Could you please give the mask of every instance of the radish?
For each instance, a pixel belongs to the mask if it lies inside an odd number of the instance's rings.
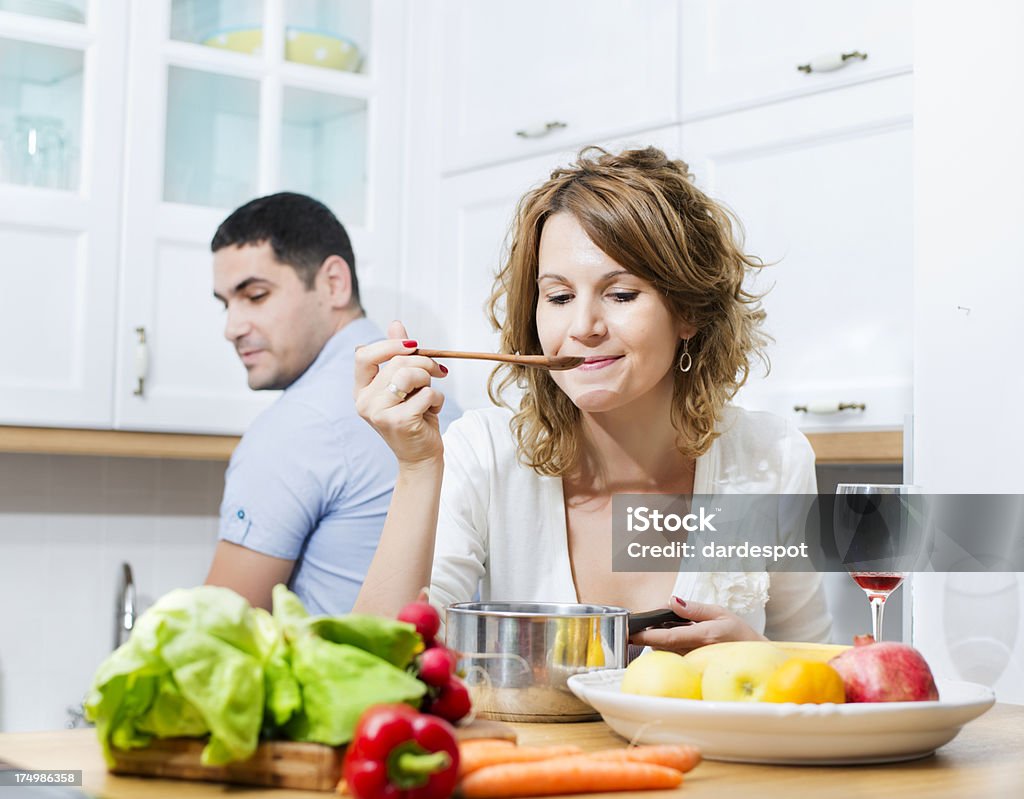
[[[468,714],[471,708],[471,700],[467,688],[457,677],[452,676],[446,684],[441,687],[437,695],[431,698],[424,711],[438,716],[454,724]]]
[[[454,673],[456,663],[456,659],[453,653],[443,646],[436,646],[425,651],[420,655],[418,677],[427,685],[440,688],[447,684]]]
[[[426,601],[415,601],[402,608],[397,617],[398,620],[415,626],[417,633],[423,638],[425,646],[431,647],[440,628],[440,618],[436,610]]]

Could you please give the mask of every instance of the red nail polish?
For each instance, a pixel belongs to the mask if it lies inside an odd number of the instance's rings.
[[[407,348],[418,348],[418,342],[414,340],[403,340],[403,346]]]
[[[449,370],[442,364],[439,364],[439,367],[442,373],[442,374],[447,375]]]
[[[679,597],[674,595],[673,594],[672,599],[682,607],[686,608],[686,602],[682,599]]]

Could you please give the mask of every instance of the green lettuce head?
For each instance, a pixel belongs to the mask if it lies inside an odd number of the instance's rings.
[[[128,749],[147,746],[154,737],[209,737],[201,758],[205,765],[219,765],[251,757],[261,737],[284,737],[339,746],[351,739],[358,716],[370,705],[394,701],[418,705],[426,688],[404,669],[423,645],[411,625],[370,616],[310,617],[296,596],[281,584],[274,589],[274,615],[252,608],[245,599],[228,589],[210,586],[171,591],[152,606],[138,621],[130,639],[101,663],[86,702],[86,716],[94,722],[108,763],[113,763],[111,748]]]

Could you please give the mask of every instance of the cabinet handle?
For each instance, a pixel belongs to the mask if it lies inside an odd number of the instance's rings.
[[[837,70],[847,65],[850,61],[855,59],[862,61],[867,59],[868,55],[859,51],[853,51],[846,53],[821,55],[811,60],[809,63],[797,66],[797,69],[808,74],[822,72],[828,72]]]
[[[137,384],[133,394],[140,397],[144,397],[145,382],[148,371],[149,354],[145,327],[140,326],[135,329],[136,334],[138,338],[135,349],[135,367]]]
[[[555,120],[546,123],[542,126],[537,128],[517,130],[514,134],[518,137],[526,139],[532,139],[541,138],[556,130],[562,129],[567,127],[567,123]]]
[[[853,410],[866,411],[866,403],[838,402],[813,402],[805,405],[794,405],[794,411],[812,414],[832,414],[847,410]]]

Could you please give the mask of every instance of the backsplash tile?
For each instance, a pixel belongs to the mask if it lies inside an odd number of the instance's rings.
[[[137,591],[137,607],[140,612],[169,590],[203,583],[216,544],[217,516],[225,463],[69,456],[0,454],[0,607],[7,609],[0,617],[0,731],[29,731],[64,727],[69,717],[66,709],[80,704],[97,665],[112,650],[121,562],[130,562]]]

